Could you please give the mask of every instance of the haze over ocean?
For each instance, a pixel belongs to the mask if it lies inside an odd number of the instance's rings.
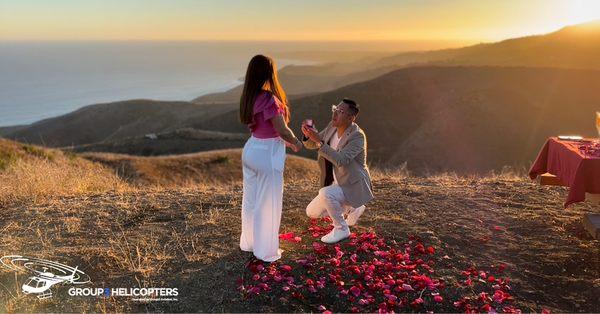
[[[66,42],[35,42],[1,41],[0,47],[0,126],[24,124],[67,113],[83,106],[91,104],[137,98],[164,100],[189,100],[209,92],[222,91],[239,84],[250,57],[257,53],[267,53],[271,50],[283,51],[292,50],[298,45],[287,43],[223,42],[153,42],[149,41],[127,42],[94,41]],[[279,59],[277,64],[280,68],[288,64],[301,64],[310,62]]]

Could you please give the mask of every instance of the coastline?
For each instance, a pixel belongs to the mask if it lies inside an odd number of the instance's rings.
[[[148,99],[162,101],[190,101],[198,97],[214,93],[224,92],[243,83],[243,74],[234,79],[230,79],[227,83],[222,83],[212,88],[203,90],[192,83],[185,84],[181,84],[177,93],[179,97],[172,97],[175,90],[159,92],[148,89],[146,93],[142,92],[138,93],[139,97],[111,97],[119,90],[93,90],[85,92],[80,92],[79,97],[71,98],[72,102],[76,102],[82,105],[62,105],[61,108],[49,108],[54,104],[51,102],[43,106],[46,110],[42,113],[35,114],[27,110],[19,112],[14,119],[15,113],[10,121],[0,118],[0,128],[5,128],[25,125],[29,125],[42,120],[55,117],[69,113],[90,105],[102,103],[107,103],[125,101],[133,99]],[[300,66],[311,65],[318,65],[322,63],[316,61],[293,59],[279,59],[280,69],[292,65]],[[10,116],[5,113],[11,110],[7,105],[5,108],[0,107],[0,116]],[[147,94],[147,97],[141,94]],[[59,100],[54,102],[61,102]]]

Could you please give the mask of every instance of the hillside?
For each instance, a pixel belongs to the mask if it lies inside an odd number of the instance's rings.
[[[337,286],[347,291],[354,285],[366,286],[377,283],[350,270],[352,265],[336,267],[331,256],[333,249],[315,244],[320,234],[327,231],[327,222],[309,221],[303,209],[317,192],[316,177],[310,172],[314,163],[292,158],[286,170],[310,171],[307,175],[286,177],[281,232],[299,235],[300,243],[282,241],[283,259],[264,268],[285,276],[285,280],[270,279],[266,269],[262,276],[248,253],[238,250],[242,191],[239,169],[239,151],[222,151],[174,157],[134,157],[114,155],[84,155],[107,164],[128,163],[144,176],[185,181],[184,177],[228,178],[223,171],[231,174],[231,180],[224,184],[180,184],[159,180],[157,186],[146,180],[135,179],[135,188],[81,191],[70,185],[72,190],[33,199],[23,190],[21,197],[1,202],[0,221],[0,253],[39,257],[73,265],[90,275],[92,282],[84,287],[174,287],[179,289],[178,302],[136,302],[127,297],[70,297],[67,292],[69,285],[53,286],[53,298],[41,301],[14,291],[27,278],[1,267],[0,309],[5,312],[317,312],[322,305],[333,311],[348,312],[353,308],[373,313],[382,301],[398,312],[428,311],[445,312],[464,311],[466,305],[484,308],[481,300],[500,311],[518,308],[524,312],[594,312],[600,303],[600,278],[599,242],[590,238],[580,224],[580,214],[596,210],[589,204],[577,205],[567,211],[561,208],[567,189],[556,187],[542,187],[514,175],[473,178],[444,175],[418,178],[395,172],[382,172],[373,168],[375,198],[353,231],[356,237],[337,246],[344,264],[354,259],[364,272],[369,265],[388,261],[395,251],[388,246],[399,247],[404,267],[411,270],[412,280],[405,269],[388,273],[400,282],[415,288],[394,290],[399,302],[390,302],[380,290],[368,288],[376,303],[368,304],[342,294]],[[326,279],[317,293],[311,293],[309,280],[317,281],[337,273],[346,281]],[[430,290],[418,288],[431,277],[442,300],[434,302]],[[268,290],[254,295],[246,291],[263,283]],[[48,168],[29,168],[43,178]],[[21,177],[11,184],[28,184],[28,178]],[[214,168],[198,175],[208,164]],[[412,302],[420,296],[425,301],[421,304]],[[3,141],[3,147],[20,144]],[[92,180],[106,181],[106,175]],[[385,272],[388,266],[384,265],[377,272]],[[1,176],[15,165],[0,171]],[[252,279],[256,271],[260,280]]]
[[[96,162],[114,170],[124,180],[139,186],[151,185],[156,186],[185,186],[194,185],[209,186],[217,184],[229,184],[242,178],[241,149],[227,149],[225,150],[213,150],[205,152],[155,157],[141,157],[122,154],[96,153],[84,153],[79,155],[84,158]],[[315,161],[295,156],[288,156],[286,160],[286,167],[283,179],[290,180],[299,178],[303,176],[318,177],[318,168]]]
[[[14,132],[18,130],[27,126],[28,125],[17,125],[13,126],[10,126],[0,127],[0,136]]]
[[[330,106],[345,97],[357,100],[362,107],[358,122],[367,134],[369,161],[375,166],[396,166],[406,161],[410,170],[418,174],[450,170],[462,173],[484,173],[491,170],[498,170],[505,166],[528,167],[547,137],[562,134],[579,134],[587,136],[596,136],[594,125],[594,112],[600,108],[597,101],[600,97],[600,72],[593,71],[541,68],[500,67],[413,67],[395,71],[372,80],[347,86],[333,91],[299,99],[292,104],[292,127],[297,131],[302,119],[310,117],[316,120],[317,127],[323,127],[330,119]],[[240,132],[243,128],[237,121],[236,110],[192,126],[201,129],[212,129],[228,132]]]
[[[143,188],[182,187],[217,187],[230,184],[242,177],[241,149],[212,150],[205,152],[164,156],[142,157],[122,154],[85,152],[77,153],[0,139],[0,205],[26,200],[35,201],[53,196],[78,195],[109,192],[118,193],[128,192]],[[318,168],[315,161],[295,156],[287,156],[284,176],[285,180],[292,180],[305,176],[318,177]]]
[[[283,68],[279,73],[280,80],[291,100],[308,95],[327,91],[357,82],[366,81],[398,68],[394,66],[370,66],[367,62],[357,62],[348,63],[331,63],[323,65],[299,66],[288,66]],[[240,85],[224,92],[214,93],[203,95],[192,100],[193,103],[204,104],[219,104],[238,103],[244,86]]]
[[[4,209],[6,204],[17,204],[23,201],[35,201],[53,196],[78,195],[111,191],[121,192],[130,190],[130,186],[122,180],[111,170],[97,163],[91,162],[75,154],[54,149],[50,149],[38,146],[20,143],[0,138],[0,209]]]
[[[595,137],[594,112],[599,109],[597,101],[600,97],[600,76],[598,71],[548,68],[500,67],[412,67],[397,70],[369,81],[353,84],[328,92],[296,99],[292,103],[292,128],[299,134],[300,121],[311,116],[320,128],[330,120],[330,105],[345,97],[356,99],[363,106],[358,122],[367,133],[369,144],[369,162],[383,167],[394,166],[407,162],[408,168],[416,174],[451,170],[461,173],[484,173],[491,170],[498,170],[505,166],[528,167],[546,138],[560,134],[578,134]],[[64,116],[41,121],[6,136],[34,143],[59,146],[79,143],[73,151],[103,151],[144,155],[156,155],[226,148],[242,147],[247,128],[238,122],[237,105],[206,105],[145,101],[138,101],[88,106]],[[222,140],[175,136],[178,131],[187,128],[203,134],[208,130],[239,134]],[[163,134],[156,141],[143,138],[146,133]],[[301,156],[314,157],[314,153],[303,151]]]
[[[509,39],[494,43],[481,44],[462,48],[423,52],[402,53],[395,56],[387,57],[374,63],[378,66],[403,66],[408,64],[423,63],[434,65],[486,65],[507,66],[552,67],[588,69],[600,69],[600,21],[569,26],[548,34]]]
[[[552,67],[600,70],[600,21],[576,25],[569,26],[548,34],[509,39],[498,42],[480,44],[459,48],[425,51],[406,52],[378,58],[371,58],[350,62],[334,62],[321,65],[305,66],[292,66],[282,69],[280,73],[282,84],[291,95],[300,95],[328,91],[347,85],[368,80],[400,68],[418,65],[459,66],[511,66],[534,67]],[[237,102],[241,93],[241,85],[226,92],[205,95],[192,100],[198,103],[220,103]]]
[[[287,76],[295,78],[300,89],[285,86],[289,94],[305,93],[291,97],[293,117],[292,126],[297,133],[302,119],[312,117],[323,127],[329,118],[329,106],[344,97],[354,98],[364,105],[359,122],[369,135],[369,155],[371,164],[387,167],[406,163],[416,175],[449,170],[461,173],[483,173],[506,166],[527,167],[547,137],[567,133],[595,136],[593,125],[593,112],[598,110],[599,86],[598,58],[600,50],[600,24],[592,23],[568,27],[546,35],[532,36],[456,49],[402,54],[385,59],[352,64],[338,63],[319,66],[290,66],[281,71]],[[215,131],[247,134],[247,128],[238,122],[236,103],[221,103],[215,98],[204,104],[136,100],[87,106],[69,114],[40,121],[28,126],[4,127],[0,130],[2,136],[24,142],[56,147],[72,146],[73,151],[99,151],[148,155],[157,155],[239,147],[243,145],[242,137],[232,140],[161,138],[157,141],[147,141],[143,135],[150,133],[176,133],[178,129],[192,128],[199,132]],[[315,84],[329,91],[305,94]],[[301,156],[314,157],[314,153],[302,151]],[[497,66],[471,66],[488,63]],[[442,64],[438,65],[417,66],[413,64]],[[412,66],[393,70],[399,66]]]
[[[234,107],[228,106],[200,105],[181,101],[175,102],[138,99],[126,101],[89,105],[67,114],[42,120],[3,135],[3,137],[33,144],[41,144],[52,147],[57,147],[86,144],[118,140],[129,137],[142,136],[148,133],[157,133],[173,131],[183,128],[194,122],[198,122],[204,119],[209,119]]]
[[[221,149],[242,147],[250,134],[236,133],[228,133],[213,131],[206,131],[189,128],[183,128],[173,131],[158,133],[153,133],[142,136],[137,136],[97,143],[85,144],[69,147],[65,147],[62,149],[77,152],[104,152],[146,156],[180,154]]]

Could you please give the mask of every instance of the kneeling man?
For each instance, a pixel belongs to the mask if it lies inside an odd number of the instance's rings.
[[[365,204],[373,199],[372,185],[368,168],[366,163],[367,145],[365,132],[354,122],[360,110],[358,104],[350,99],[343,99],[339,104],[332,106],[332,119],[325,129],[319,132],[305,120],[302,124],[302,131],[307,139],[304,142],[304,146],[309,149],[318,149],[318,162],[321,172],[319,193],[306,208],[307,215],[312,218],[322,217],[328,215],[332,218],[334,227],[330,233],[320,239],[326,243],[335,243],[346,238],[350,235],[349,226],[355,225],[365,209]],[[344,219],[344,214],[348,215]]]

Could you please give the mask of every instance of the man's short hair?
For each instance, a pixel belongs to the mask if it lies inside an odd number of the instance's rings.
[[[352,115],[357,115],[359,112],[359,107],[360,107],[354,100],[347,98],[345,98],[341,101],[346,104],[347,104],[349,109],[350,109]]]

